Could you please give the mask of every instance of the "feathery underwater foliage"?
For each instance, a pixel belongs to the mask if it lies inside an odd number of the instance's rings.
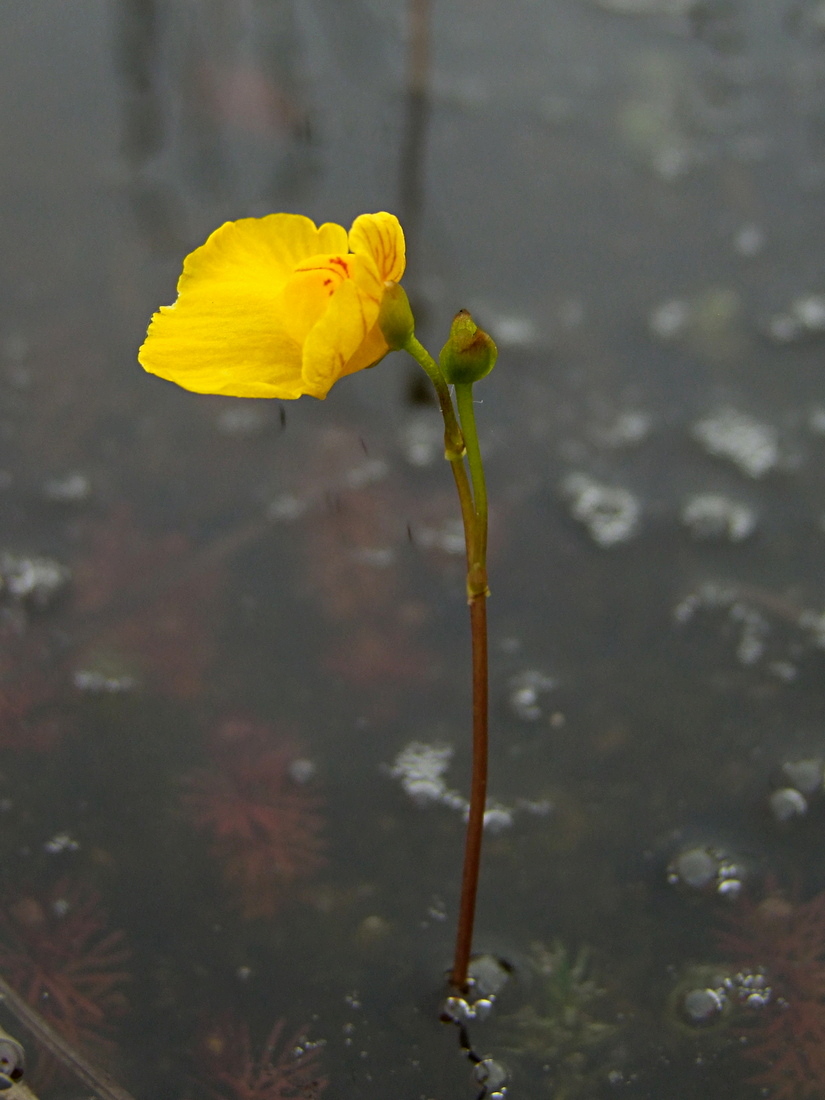
[[[790,901],[775,890],[758,903],[746,899],[727,915],[728,929],[717,934],[718,945],[731,961],[744,968],[764,970],[773,991],[772,1001],[760,1008],[742,1029],[742,1035],[747,1041],[743,1056],[760,1067],[749,1079],[750,1083],[768,1092],[774,1100],[814,1100],[825,1095],[825,891],[804,903]]]
[[[254,1052],[247,1024],[226,1019],[212,1028],[201,1045],[202,1061],[198,1078],[211,1100],[316,1100],[326,1088],[327,1080],[320,1075],[320,1053],[317,1047],[307,1047],[303,1029],[287,1040],[282,1041],[285,1023],[282,1019],[274,1025],[264,1043],[259,1056]]]
[[[123,968],[130,956],[122,931],[107,932],[107,916],[96,893],[63,879],[46,894],[24,893],[6,902],[0,910],[0,972],[19,995],[41,1014],[69,1044],[95,1056],[105,1056],[113,1050],[111,1035],[115,1021],[127,1011],[128,1005],[121,988],[130,978]]]
[[[211,852],[221,866],[224,881],[235,894],[242,914],[247,919],[272,916],[294,882],[311,876],[324,862],[320,797],[294,778],[290,767],[300,755],[292,744],[272,744],[269,727],[234,719],[220,728],[210,767],[197,770],[185,779],[184,805],[195,828],[209,837]]]

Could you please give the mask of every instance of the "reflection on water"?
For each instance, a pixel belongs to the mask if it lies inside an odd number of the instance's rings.
[[[819,0],[578,0],[432,3],[428,94],[408,79],[409,6],[357,0],[74,3],[5,4],[0,38],[2,273],[0,308],[0,493],[6,524],[0,551],[0,814],[0,971],[72,1040],[101,1060],[138,1096],[235,1096],[472,1097],[505,1066],[513,1097],[760,1095],[805,1097],[825,1092],[825,885],[821,866],[825,518],[822,379],[825,8]],[[172,299],[181,255],[224,219],[286,208],[336,222],[382,207],[407,212],[414,232],[414,285],[435,348],[458,307],[474,308],[503,345],[500,365],[478,394],[491,483],[493,767],[477,946],[511,968],[488,1017],[466,1021],[476,1071],[437,1017],[454,926],[469,752],[462,559],[435,411],[410,401],[410,369],[398,358],[338,385],[329,400],[284,406],[191,396],[141,374],[133,356],[151,310]],[[42,1096],[77,1095],[77,1087],[54,1073]]]

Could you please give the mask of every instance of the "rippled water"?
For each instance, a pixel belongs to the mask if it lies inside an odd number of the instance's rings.
[[[134,357],[152,310],[172,299],[182,256],[224,219],[285,209],[347,224],[362,210],[395,210],[410,230],[410,286],[427,346],[438,349],[454,311],[467,306],[500,342],[499,367],[477,390],[491,497],[492,796],[497,812],[486,843],[476,944],[513,968],[490,1018],[469,1027],[474,1048],[508,1067],[511,1098],[758,1096],[761,1084],[790,1097],[825,1094],[820,1042],[825,1033],[825,866],[821,858],[825,561],[825,279],[825,7],[820,0],[434,0],[425,98],[410,95],[407,78],[408,6],[398,0],[6,1],[0,14],[0,474],[2,599],[0,973],[22,992],[48,953],[63,949],[86,967],[105,929],[124,930],[129,959],[104,958],[116,992],[91,984],[116,1045],[92,1050],[136,1096],[242,1095],[221,1079],[282,1020],[276,1051],[317,1051],[299,1087],[328,1097],[433,1100],[478,1095],[454,1031],[437,1020],[454,929],[469,756],[468,640],[457,513],[436,420],[412,365],[398,355],[337,385],[327,401],[284,405],[192,396],[141,372]],[[261,801],[274,808],[253,843],[237,841],[232,826]],[[40,1097],[78,1095],[72,1080],[44,1080]],[[46,1014],[68,979],[64,957],[49,998],[37,1000]],[[35,1056],[37,1047],[11,1015],[1,1021]],[[66,933],[74,913],[87,939]]]

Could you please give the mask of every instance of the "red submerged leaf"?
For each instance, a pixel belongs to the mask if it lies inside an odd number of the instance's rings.
[[[287,888],[296,881],[312,875],[323,863],[322,817],[319,812],[321,798],[294,778],[291,767],[300,754],[288,743],[273,747],[267,744],[269,729],[251,724],[218,739],[213,767],[194,772],[185,781],[183,803],[194,826],[210,838],[212,852],[222,867],[224,878],[236,894],[244,917],[271,916],[277,909]]]
[[[747,1042],[743,1055],[760,1068],[749,1080],[752,1084],[768,1091],[773,1100],[811,1100],[825,1096],[825,892],[804,903],[791,901],[775,890],[758,903],[746,899],[727,915],[728,927],[717,936],[719,945],[729,959],[740,967],[764,972],[772,990],[771,1002],[759,1009],[742,1029],[742,1036]]]
[[[303,1029],[286,1041],[282,1041],[285,1024],[282,1019],[273,1026],[259,1054],[254,1052],[247,1024],[225,1019],[209,1031],[201,1045],[202,1059],[197,1076],[199,1083],[213,1100],[316,1100],[326,1088],[327,1081],[320,1073],[320,1052],[317,1045],[308,1045]]]
[[[129,1008],[121,987],[130,979],[124,968],[130,954],[124,943],[123,932],[107,932],[107,916],[96,893],[62,880],[45,895],[24,893],[8,901],[0,910],[0,971],[11,986],[55,1028],[69,1043],[95,1055],[105,1055],[113,1049],[110,1037],[116,1020]]]

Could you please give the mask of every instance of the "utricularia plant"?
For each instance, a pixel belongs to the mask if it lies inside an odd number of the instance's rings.
[[[449,983],[460,996],[467,991],[486,793],[488,700],[486,596],[487,496],[474,415],[473,386],[493,368],[497,353],[493,341],[464,310],[455,317],[437,362],[416,338],[414,316],[400,281],[405,271],[405,240],[396,216],[382,212],[358,216],[349,231],[332,222],[317,226],[306,216],[284,213],[226,223],[185,259],[176,302],[155,314],[138,358],[145,369],[192,391],[249,398],[296,399],[306,394],[323,400],[336,380],[377,364],[389,351],[406,351],[421,365],[433,384],[444,422],[445,455],[453,471],[463,519],[467,566],[467,594],[471,617],[473,704],[473,773],[455,954]]]

